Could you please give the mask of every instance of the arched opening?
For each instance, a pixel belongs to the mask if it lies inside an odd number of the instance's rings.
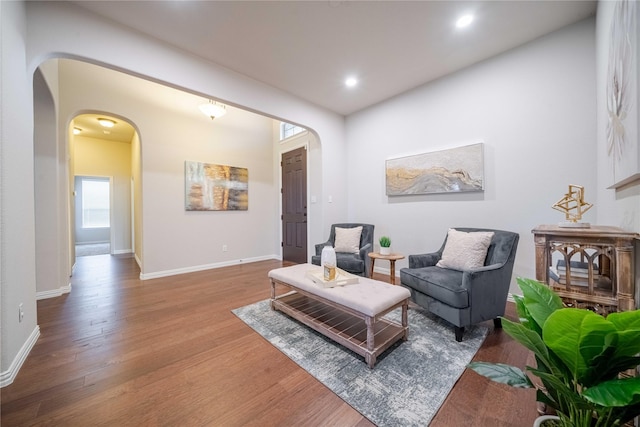
[[[140,197],[135,190],[134,177],[141,166],[132,160],[139,159],[139,137],[134,127],[124,119],[109,114],[91,113],[76,115],[70,123],[69,142],[70,172],[73,178],[72,197],[70,201],[70,212],[73,219],[72,234],[74,238],[76,257],[106,254],[127,254],[135,252],[135,235],[136,199]]]
[[[99,128],[93,135],[86,133],[84,119],[95,125],[98,116],[135,124],[131,150],[129,195],[133,195],[128,205],[133,213],[110,237],[112,254],[133,252],[141,269],[140,277],[144,279],[282,256],[281,248],[280,193],[281,181],[279,164],[281,154],[297,145],[307,147],[310,173],[308,197],[321,193],[321,155],[318,138],[313,131],[306,133],[304,141],[295,140],[282,144],[279,136],[280,120],[228,105],[226,115],[214,120],[202,114],[198,106],[212,98],[177,89],[104,67],[70,59],[53,59],[42,64],[41,68],[55,68],[53,74],[57,83],[58,111],[59,141],[69,141],[60,157],[69,159],[65,177],[67,194],[61,194],[61,202],[67,206],[70,264],[75,260],[75,219],[79,216],[74,187],[75,176],[110,177],[112,172],[96,170],[77,170],[77,141],[94,148],[96,140],[104,146],[104,130]],[[189,212],[185,207],[185,165],[186,161],[193,161],[249,168],[249,208],[247,212]],[[312,236],[312,221],[321,216],[321,204],[309,201],[309,248],[319,239]],[[106,155],[94,155],[94,167],[106,167]],[[143,135],[145,146],[143,150],[137,134]],[[82,129],[78,135],[72,135],[75,127]]]

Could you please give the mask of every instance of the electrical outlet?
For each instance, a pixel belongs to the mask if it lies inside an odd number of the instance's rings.
[[[24,304],[20,303],[18,309],[19,307],[19,322],[23,322],[22,321],[24,317],[24,314],[23,305]]]
[[[223,252],[227,252],[228,250],[227,245],[225,244],[223,245],[222,246],[222,250]]]

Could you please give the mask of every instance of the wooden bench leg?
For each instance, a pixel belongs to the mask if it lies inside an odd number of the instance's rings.
[[[275,310],[274,302],[275,300],[275,293],[276,285],[274,280],[271,280],[271,295],[270,306],[272,310]]]
[[[402,337],[402,341],[407,341],[408,337],[408,300],[405,300],[405,301],[402,306],[402,325],[404,329],[404,333]]]
[[[364,319],[367,327],[367,349],[368,351],[365,357],[365,361],[367,362],[369,368],[373,368],[375,364],[376,360],[376,356],[374,352],[375,346],[374,319],[368,316]]]

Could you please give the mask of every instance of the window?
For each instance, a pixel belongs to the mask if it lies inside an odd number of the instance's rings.
[[[286,139],[299,133],[306,131],[306,129],[302,127],[295,125],[283,122],[281,122],[280,127],[280,139],[281,141]]]
[[[110,183],[108,179],[82,179],[82,228],[103,228],[110,227]]]

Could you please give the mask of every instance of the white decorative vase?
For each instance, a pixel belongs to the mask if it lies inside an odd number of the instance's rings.
[[[382,255],[389,255],[391,254],[391,250],[390,247],[380,247],[380,249],[379,253]]]
[[[545,421],[552,420],[559,420],[559,417],[554,415],[544,415],[537,417],[535,421],[534,422],[533,427],[544,427],[545,425]]]

